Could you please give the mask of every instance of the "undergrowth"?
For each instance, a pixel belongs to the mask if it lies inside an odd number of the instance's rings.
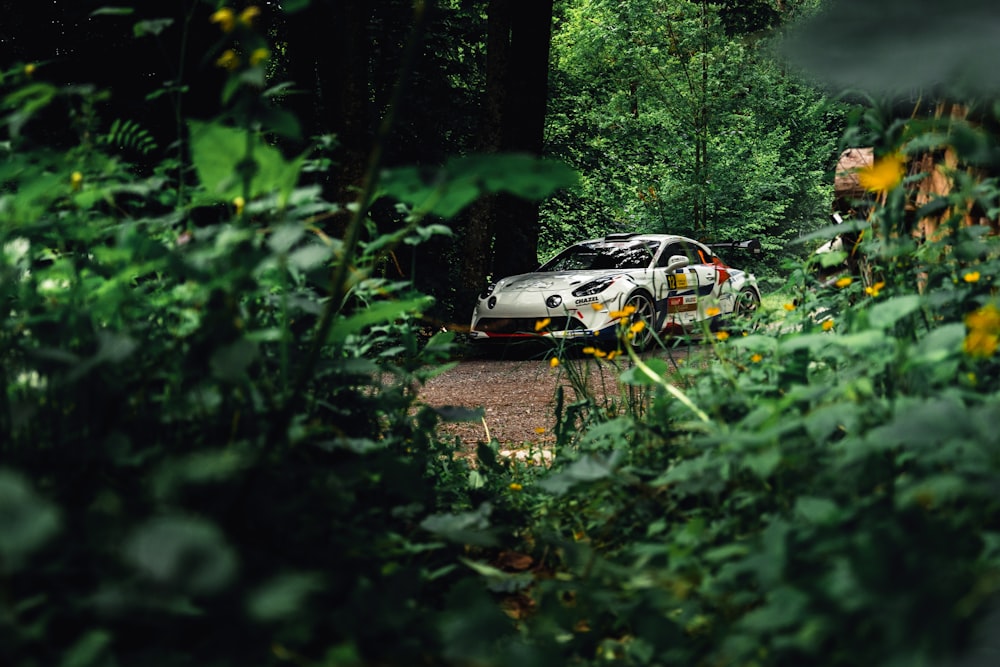
[[[616,663],[642,665],[953,665],[991,650],[1000,575],[998,377],[997,241],[988,227],[963,224],[970,207],[997,219],[999,183],[938,165],[954,185],[915,216],[941,216],[938,232],[915,241],[909,183],[883,178],[872,185],[880,202],[848,226],[861,234],[866,271],[826,285],[813,277],[846,257],[815,258],[789,270],[789,299],[759,311],[757,321],[701,332],[707,363],[670,365],[666,350],[642,357],[629,345],[626,317],[621,352],[598,363],[620,364],[620,392],[601,404],[587,394],[583,365],[555,351],[578,394],[555,411],[556,455],[551,468],[499,457],[492,443],[479,444],[473,466],[435,429],[442,417],[475,418],[474,413],[413,410],[416,389],[452,359],[454,334],[422,335],[419,316],[432,302],[407,284],[379,277],[377,267],[394,247],[448,234],[447,219],[479,196],[499,191],[537,198],[574,182],[568,169],[524,156],[466,156],[428,180],[425,168],[381,169],[378,142],[356,202],[333,202],[300,179],[312,155],[285,155],[279,139],[297,134],[296,120],[276,106],[266,66],[272,50],[250,11],[218,10],[220,65],[228,71],[217,119],[186,122],[187,151],[139,177],[120,149],[155,151],[137,124],[103,125],[96,90],[47,85],[43,66],[19,64],[2,71],[5,138],[0,146],[0,374],[0,653],[9,665],[531,665]],[[995,153],[997,135],[979,127],[931,122],[891,125],[869,116],[857,128],[890,161],[948,147],[969,163]],[[47,145],[38,112],[71,109],[80,141],[68,149]],[[407,211],[400,227],[378,234],[366,213],[384,195]],[[350,220],[342,237],[333,238],[319,222],[337,214]]]

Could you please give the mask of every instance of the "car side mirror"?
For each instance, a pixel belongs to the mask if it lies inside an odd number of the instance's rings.
[[[683,268],[689,265],[690,261],[688,257],[684,255],[672,255],[669,259],[666,268],[669,270]]]

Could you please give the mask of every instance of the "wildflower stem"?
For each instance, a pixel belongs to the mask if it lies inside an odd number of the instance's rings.
[[[683,392],[649,367],[639,356],[632,345],[628,344],[626,346],[629,356],[632,361],[641,372],[657,384],[663,387],[672,395],[695,414],[703,423],[711,423],[709,416],[702,410]]]

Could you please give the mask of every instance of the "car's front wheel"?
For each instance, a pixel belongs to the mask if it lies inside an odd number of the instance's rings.
[[[632,345],[637,349],[642,350],[649,346],[653,340],[656,321],[656,315],[654,303],[648,295],[642,292],[638,292],[631,295],[626,302],[626,310],[631,306],[633,310],[629,318],[630,325],[629,330],[632,334]],[[640,322],[644,323],[640,327],[636,324]]]

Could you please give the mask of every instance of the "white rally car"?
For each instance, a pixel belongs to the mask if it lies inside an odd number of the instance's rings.
[[[649,345],[656,333],[668,335],[699,330],[703,319],[714,325],[733,314],[752,314],[760,304],[760,292],[754,275],[727,265],[706,244],[678,235],[625,233],[584,241],[569,247],[531,273],[506,277],[489,286],[480,296],[473,313],[470,334],[473,341],[544,336],[614,340],[624,317],[647,324],[632,341],[638,347]],[[740,247],[759,254],[761,245],[756,241],[716,244],[711,247]]]

